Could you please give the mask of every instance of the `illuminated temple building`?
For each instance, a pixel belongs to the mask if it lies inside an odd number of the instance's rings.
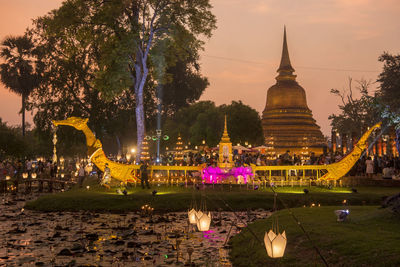
[[[295,71],[291,64],[288,51],[286,36],[286,28],[284,31],[282,55],[280,65],[277,71],[279,73],[276,79],[276,84],[269,88],[267,94],[266,106],[263,112],[262,123],[267,153],[277,156],[285,153],[288,149],[291,154],[307,157],[313,152],[317,155],[323,154],[323,148],[326,146],[325,141],[320,129],[312,115],[312,111],[308,108],[307,103],[305,90],[296,82],[296,75],[292,74]]]

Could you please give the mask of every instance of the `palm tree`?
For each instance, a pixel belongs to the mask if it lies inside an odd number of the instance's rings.
[[[22,135],[25,136],[25,106],[26,100],[29,95],[39,84],[39,77],[34,58],[34,46],[30,38],[25,35],[15,37],[11,36],[6,38],[1,44],[0,56],[4,59],[5,63],[0,65],[0,79],[9,90],[17,94],[22,96],[22,107],[21,111],[22,115]]]

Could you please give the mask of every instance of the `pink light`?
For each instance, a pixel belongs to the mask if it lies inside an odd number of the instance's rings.
[[[245,184],[246,183],[249,176],[253,177],[253,173],[251,167],[239,167],[230,169],[227,171],[222,170],[218,167],[209,166],[209,167],[203,169],[202,171],[202,175],[203,183],[217,183],[227,179],[232,176],[235,177],[236,181],[238,181],[238,177],[242,175]]]

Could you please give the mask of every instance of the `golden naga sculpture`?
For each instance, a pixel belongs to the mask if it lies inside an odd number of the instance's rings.
[[[112,161],[107,158],[102,148],[101,142],[95,136],[87,125],[88,119],[84,119],[76,117],[70,117],[65,120],[53,121],[54,126],[65,125],[70,126],[85,133],[88,150],[88,155],[93,163],[103,172],[107,162],[112,177],[125,183],[138,181],[135,175],[135,170],[139,169],[139,165],[130,164],[123,164]],[[285,170],[292,169],[303,170],[314,169],[327,170],[327,173],[320,178],[324,180],[337,180],[344,176],[354,165],[361,156],[362,152],[366,149],[366,141],[374,130],[380,127],[382,123],[380,122],[369,129],[360,139],[351,152],[338,162],[332,164],[315,166],[316,165],[290,166],[252,166],[253,172],[258,171],[267,171],[280,169]],[[173,169],[185,171],[198,171],[205,168],[205,164],[201,166],[158,166],[158,170],[166,170]],[[154,166],[150,166],[151,170]]]
[[[88,151],[88,155],[90,159],[100,170],[104,172],[105,166],[107,163],[112,177],[125,183],[128,182],[133,182],[137,181],[137,177],[135,175],[135,170],[139,169],[139,165],[131,165],[118,163],[108,159],[103,151],[101,141],[97,139],[93,133],[87,125],[88,119],[85,119],[77,117],[70,117],[65,120],[53,121],[54,126],[64,125],[74,127],[74,128],[83,132],[86,138],[87,145]]]
[[[362,152],[366,149],[366,142],[371,133],[377,128],[381,126],[382,122],[379,122],[372,127],[366,132],[364,134],[356,144],[351,152],[338,162],[332,164],[326,165],[327,173],[321,177],[321,179],[328,180],[337,180],[347,174],[361,156]]]

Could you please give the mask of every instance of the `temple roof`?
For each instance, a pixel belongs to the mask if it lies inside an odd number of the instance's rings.
[[[297,76],[292,74],[295,71],[291,64],[288,50],[286,32],[286,27],[284,27],[284,31],[283,44],[281,60],[280,65],[277,71],[279,74],[277,78],[281,79],[284,78],[292,80]]]

